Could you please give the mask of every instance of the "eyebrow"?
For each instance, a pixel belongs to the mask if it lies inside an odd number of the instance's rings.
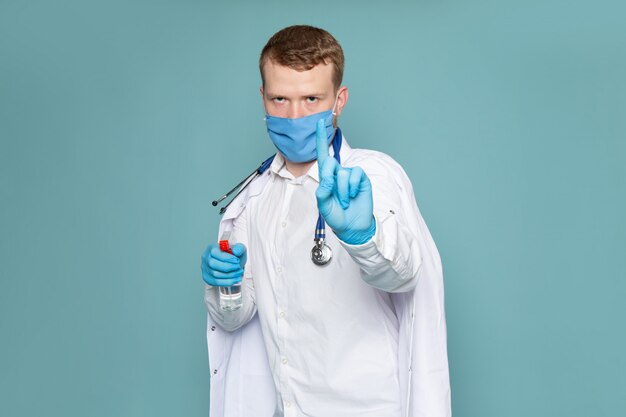
[[[324,97],[328,94],[322,93],[309,93],[311,94],[307,94],[300,96],[301,98],[316,97]],[[267,96],[271,98],[282,97],[287,97],[286,95],[271,93],[270,94],[268,91]]]

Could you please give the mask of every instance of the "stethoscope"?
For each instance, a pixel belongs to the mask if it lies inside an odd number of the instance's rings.
[[[332,258],[332,250],[325,242],[325,222],[320,212],[319,213],[314,235],[314,245],[311,251],[311,258],[314,264],[321,266],[326,265]],[[222,215],[241,192],[257,177],[263,174],[271,165],[276,155],[276,153],[261,163],[262,164],[248,176],[224,195],[218,199],[213,201],[211,205],[216,206],[221,202],[230,196],[233,192],[238,191],[230,202],[220,209],[219,214]],[[340,156],[340,151],[342,143],[342,134],[340,128],[337,127],[335,136],[332,142],[334,152],[334,156],[338,163],[341,163]]]

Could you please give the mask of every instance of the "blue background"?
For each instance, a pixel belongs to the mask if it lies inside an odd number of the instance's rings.
[[[82,1],[0,1],[0,416],[207,416],[209,377],[205,339],[205,312],[199,262],[204,247],[216,237],[218,216],[210,202],[274,152],[264,129],[257,62],[261,47],[274,32],[290,24],[305,23],[325,27],[343,44],[347,62],[344,82],[352,93],[340,123],[352,146],[386,151],[404,166],[414,185],[417,201],[439,247],[444,267],[454,416],[626,416],[626,302],[626,51],[625,6],[620,1],[498,1],[334,2]]]

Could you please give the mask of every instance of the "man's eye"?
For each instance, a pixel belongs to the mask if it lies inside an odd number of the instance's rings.
[[[318,101],[318,98],[316,97],[307,97],[307,103],[314,103]]]
[[[284,103],[285,99],[284,97],[275,97],[273,100],[274,102],[279,103]]]

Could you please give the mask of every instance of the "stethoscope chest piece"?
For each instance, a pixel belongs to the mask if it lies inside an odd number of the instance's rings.
[[[311,258],[313,262],[317,265],[321,266],[325,265],[331,261],[332,257],[332,251],[330,247],[324,243],[324,239],[315,239],[315,245],[311,251]]]

